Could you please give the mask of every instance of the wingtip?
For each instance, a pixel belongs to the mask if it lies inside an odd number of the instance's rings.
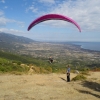
[[[29,31],[29,28],[26,30]]]

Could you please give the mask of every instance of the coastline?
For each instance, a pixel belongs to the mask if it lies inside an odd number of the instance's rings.
[[[100,47],[99,49],[100,45],[100,42],[74,42],[70,43],[73,45],[73,44],[77,46],[78,46],[83,50],[94,52],[100,52]],[[98,45],[95,45],[96,44]],[[89,45],[90,45],[90,46],[89,47]]]

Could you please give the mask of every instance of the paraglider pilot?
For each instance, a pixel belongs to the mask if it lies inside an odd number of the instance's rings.
[[[53,58],[51,57],[49,57],[49,62],[52,63],[53,63]]]

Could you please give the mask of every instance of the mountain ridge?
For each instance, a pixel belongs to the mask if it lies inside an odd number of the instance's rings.
[[[16,50],[21,50],[19,49],[24,47],[23,44],[29,44],[35,42],[34,40],[21,36],[19,36],[13,35],[8,33],[0,32],[0,50],[7,51],[8,52],[12,52],[12,51],[16,52]]]
[[[0,42],[7,40],[5,41],[9,43],[10,42],[12,42],[24,43],[28,43],[35,42],[34,40],[21,36],[17,36],[12,34],[0,32]]]

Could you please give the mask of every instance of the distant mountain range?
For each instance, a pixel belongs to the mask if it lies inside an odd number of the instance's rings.
[[[0,33],[0,42],[14,43],[27,43],[34,42],[34,40],[30,39],[25,37],[19,36],[14,35],[1,32]]]
[[[17,49],[22,48],[22,44],[28,44],[36,41],[33,40],[25,37],[19,36],[14,35],[1,32],[0,33],[0,50],[7,51],[15,51]]]

